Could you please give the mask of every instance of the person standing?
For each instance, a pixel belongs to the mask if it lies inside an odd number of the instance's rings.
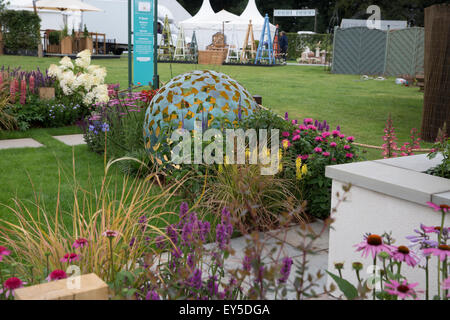
[[[285,64],[287,59],[288,45],[288,38],[285,32],[283,30],[280,35],[279,41],[279,45],[281,52],[281,59],[282,59]]]

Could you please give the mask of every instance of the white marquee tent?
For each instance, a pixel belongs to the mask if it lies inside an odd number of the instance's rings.
[[[190,37],[195,29],[199,48],[200,50],[204,50],[212,41],[212,37],[215,33],[224,31],[227,41],[232,39],[234,33],[240,46],[242,47],[248,27],[249,21],[252,20],[255,40],[260,40],[261,33],[264,25],[264,18],[259,11],[254,0],[249,0],[247,7],[240,16],[235,15],[225,10],[215,13],[212,8],[209,0],[204,0],[202,6],[196,15],[189,19],[180,22],[184,29],[187,36]],[[276,27],[271,24],[270,27],[272,34],[275,32]]]

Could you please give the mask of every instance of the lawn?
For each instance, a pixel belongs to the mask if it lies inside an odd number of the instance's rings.
[[[321,67],[305,67],[293,66],[271,67],[207,66],[183,64],[158,64],[161,81],[166,82],[173,76],[195,69],[213,69],[227,74],[241,83],[253,94],[262,96],[264,105],[271,108],[281,115],[288,111],[291,118],[299,118],[310,117],[321,120],[326,120],[333,126],[340,125],[345,134],[355,136],[357,142],[376,145],[381,145],[385,120],[391,112],[399,142],[408,141],[410,128],[420,128],[423,99],[423,94],[414,87],[404,87],[396,85],[393,78],[383,81],[361,81],[359,76],[330,74]],[[58,167],[63,167],[65,172],[70,172],[72,167],[72,148],[53,139],[51,135],[69,134],[80,132],[76,126],[58,129],[36,129],[25,132],[0,133],[0,139],[30,137],[44,144],[46,148],[0,151],[0,203],[12,204],[10,199],[16,195],[20,198],[33,200],[33,190],[29,180],[34,182],[34,189],[40,191],[50,208],[55,205],[58,187]],[[78,146],[73,149],[78,180],[83,181],[90,179],[95,183],[99,183],[103,174],[103,158],[88,151],[86,146]],[[42,70],[59,60],[55,58],[47,58],[0,56],[0,66],[20,67],[30,70],[39,66]],[[100,64],[108,69],[107,83],[120,83],[124,89],[127,84],[127,58],[116,60],[94,60],[93,64]],[[70,187],[70,181],[65,178],[61,182],[61,192],[64,208],[69,209],[72,203]],[[365,155],[369,159],[381,158],[380,151],[370,151]],[[0,208],[0,217],[5,218],[7,210]],[[119,180],[121,174],[115,173],[113,178]]]

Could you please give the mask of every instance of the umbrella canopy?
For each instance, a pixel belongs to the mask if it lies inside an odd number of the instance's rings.
[[[88,11],[102,11],[102,10],[86,3],[82,2],[78,0],[40,0],[36,2],[36,9],[43,9],[59,11],[79,11],[83,12]]]

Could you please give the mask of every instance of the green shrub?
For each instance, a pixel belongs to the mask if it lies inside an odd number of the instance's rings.
[[[4,34],[4,43],[5,47],[11,50],[26,49],[37,49],[40,39],[40,19],[38,15],[30,11],[23,11],[7,10],[1,13],[0,19]]]
[[[332,49],[332,42],[331,35],[327,34],[302,34],[302,35],[295,33],[287,33],[288,41],[288,57],[291,61],[301,57],[301,54],[305,51],[306,47],[309,47],[311,51],[314,51],[318,43],[320,42],[320,50],[325,50],[330,53]]]
[[[49,41],[50,45],[58,45],[60,44],[60,40],[61,34],[59,31],[51,31],[49,34]]]

